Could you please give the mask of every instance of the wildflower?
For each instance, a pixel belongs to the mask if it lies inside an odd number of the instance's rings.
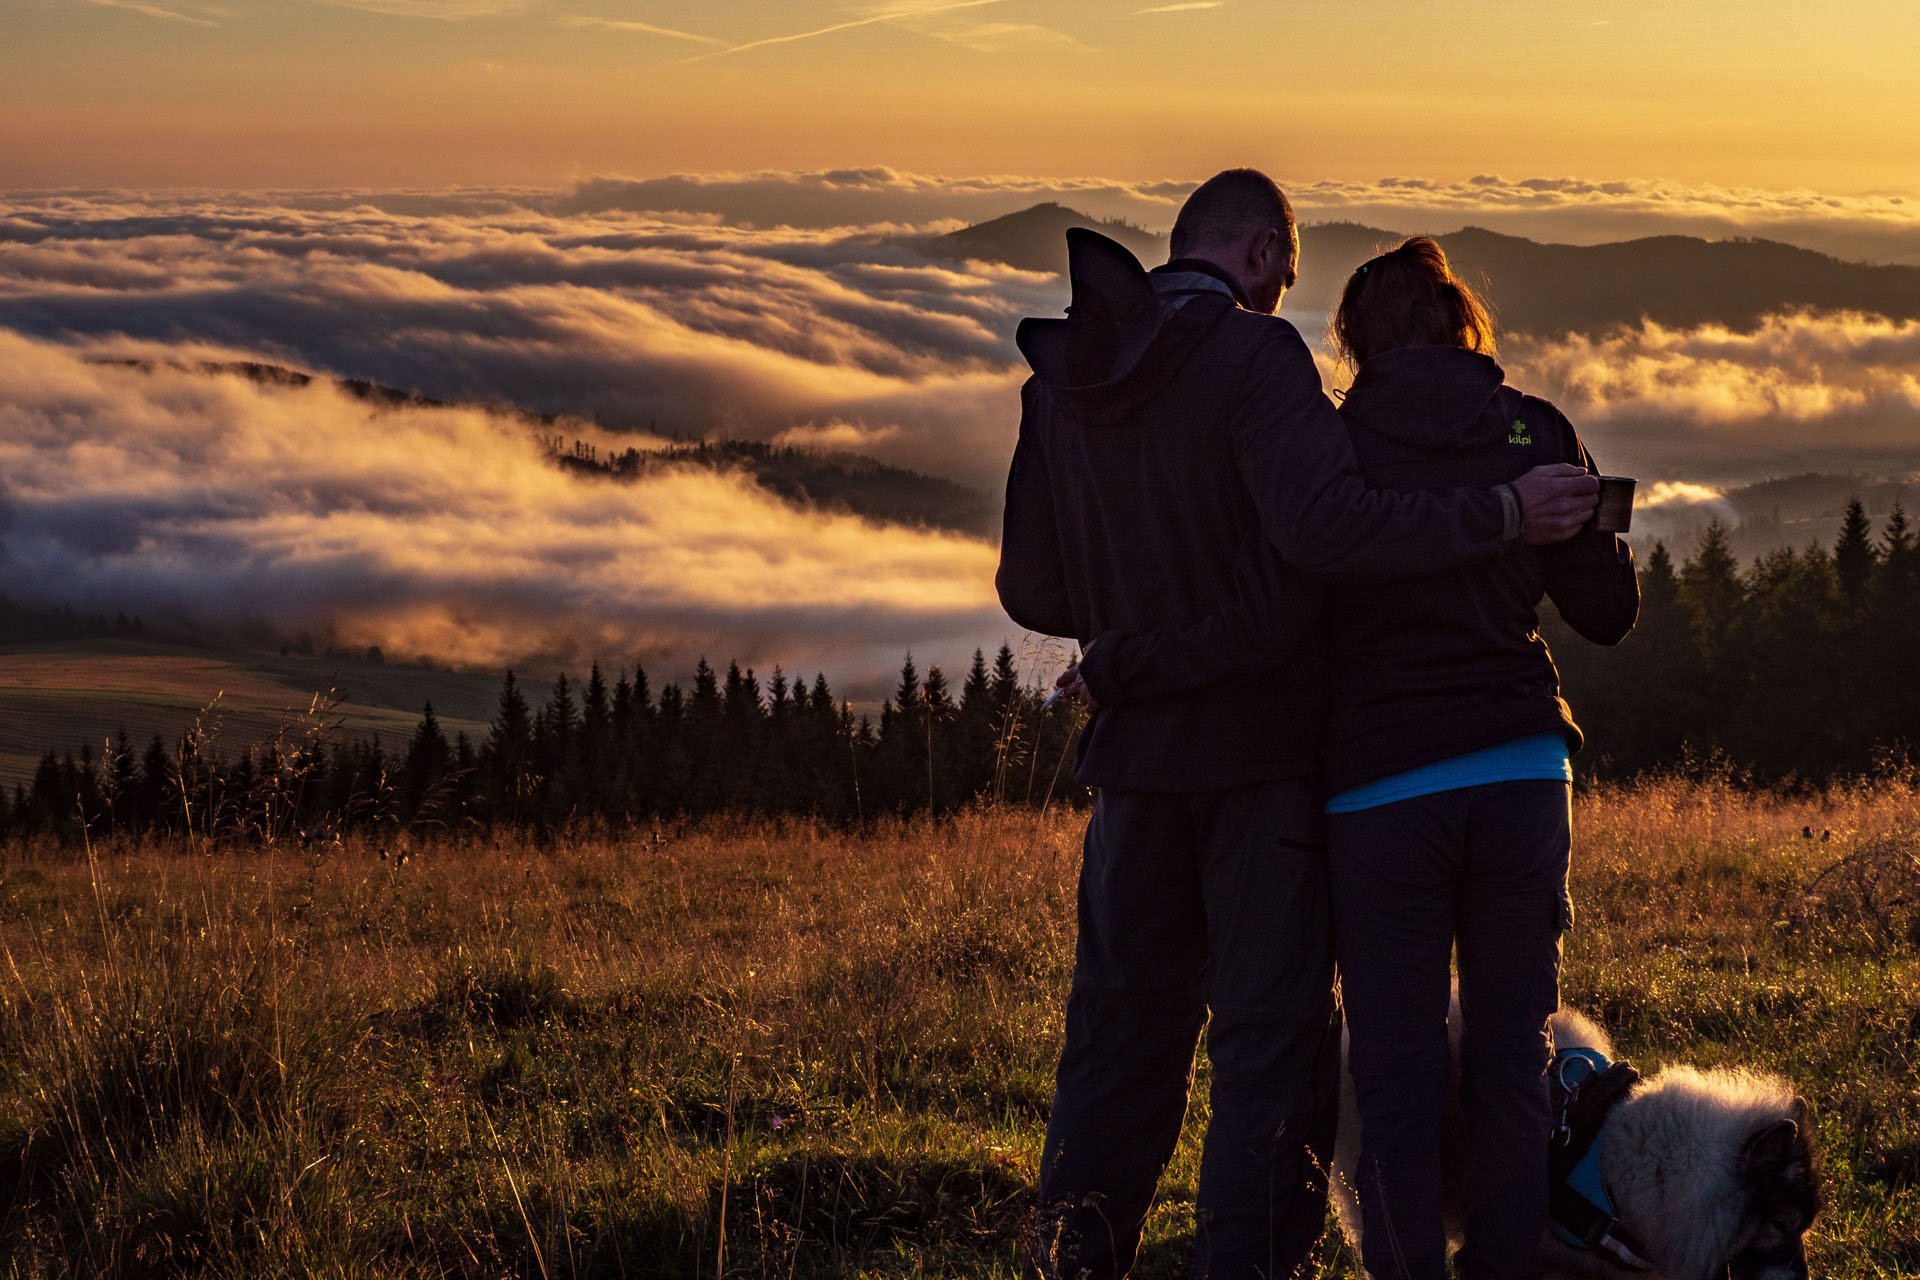
[[[777,1114],[770,1116],[770,1128],[777,1130],[783,1128],[786,1123],[786,1118]]]

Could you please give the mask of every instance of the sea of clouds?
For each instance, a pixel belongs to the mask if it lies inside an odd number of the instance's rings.
[[[694,652],[878,680],[908,647],[950,658],[1007,633],[991,589],[995,552],[984,542],[930,531],[873,527],[853,517],[804,511],[776,500],[741,476],[687,466],[620,483],[554,467],[524,420],[487,409],[372,405],[325,380],[297,386],[126,360],[179,356],[179,348],[125,342],[58,344],[1,332],[0,579],[10,591],[89,607],[311,635],[319,644],[381,645],[387,653],[494,667],[533,656],[692,664]],[[191,346],[193,359],[221,360],[238,353]]]
[[[730,436],[849,450],[993,490],[1014,437],[1022,367],[1010,339],[1019,316],[1057,312],[1067,298],[1060,280],[989,264],[929,260],[913,239],[1049,199],[1163,230],[1190,184],[937,179],[881,170],[585,182],[573,190],[382,193],[29,193],[0,197],[0,590],[28,599],[272,629],[493,666],[528,655],[636,657],[689,665],[696,654],[826,670],[874,691],[905,649],[950,666],[1017,634],[994,604],[989,543],[792,508],[737,477],[676,468],[623,485],[563,471],[548,463],[527,413],[571,415],[556,430],[616,448],[671,438]],[[1752,331],[1639,329],[1508,343],[1511,378],[1566,408],[1610,470],[1635,472],[1674,511],[1714,503],[1729,482],[1809,470],[1908,471],[1920,462],[1920,325],[1857,315],[1774,316]],[[1351,218],[1398,230],[1447,230],[1471,222],[1545,239],[1593,241],[1663,231],[1771,235],[1854,257],[1920,261],[1920,215],[1897,201],[1672,189],[1646,185],[1477,179],[1464,183],[1294,184],[1303,219]],[[368,379],[458,406],[377,406],[329,385],[328,376]],[[194,366],[260,360],[324,376],[308,386],[271,385]]]

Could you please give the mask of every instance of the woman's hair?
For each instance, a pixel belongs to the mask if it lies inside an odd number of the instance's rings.
[[[1414,345],[1452,345],[1491,355],[1495,348],[1493,321],[1486,305],[1454,274],[1442,249],[1432,238],[1415,237],[1359,266],[1348,281],[1330,324],[1332,342],[1339,355],[1353,368],[1382,351]]]

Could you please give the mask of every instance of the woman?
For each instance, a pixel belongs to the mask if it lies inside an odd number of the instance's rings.
[[[1332,709],[1325,761],[1332,910],[1362,1134],[1355,1181],[1364,1219],[1364,1261],[1375,1280],[1441,1280],[1448,1273],[1439,1148],[1449,1080],[1450,955],[1456,947],[1463,1022],[1460,1086],[1467,1165],[1462,1280],[1531,1276],[1547,1213],[1547,1016],[1557,1007],[1560,935],[1568,925],[1570,755],[1581,743],[1536,623],[1542,596],[1586,639],[1614,644],[1632,628],[1639,602],[1631,555],[1617,537],[1589,529],[1554,547],[1519,546],[1461,570],[1333,584],[1326,608]],[[1341,411],[1366,483],[1388,489],[1487,489],[1546,463],[1594,464],[1566,419],[1552,405],[1505,386],[1488,313],[1429,238],[1416,238],[1358,268],[1331,323],[1335,346],[1358,372]],[[1090,705],[1177,696],[1224,681],[1265,678],[1276,634],[1302,611],[1264,542],[1242,550],[1233,605],[1195,625],[1101,638],[1102,679],[1071,671],[1058,682]]]
[[[1329,859],[1335,933],[1362,1138],[1355,1182],[1364,1222],[1364,1262],[1375,1279],[1441,1280],[1447,1275],[1440,1151],[1448,1078],[1449,956],[1456,951],[1461,1019],[1459,1090],[1466,1167],[1461,1280],[1532,1276],[1546,1217],[1549,1110],[1543,1075],[1551,1051],[1545,1021],[1557,1005],[1561,933],[1572,924],[1568,893],[1570,755],[1581,743],[1536,622],[1542,596],[1586,639],[1615,644],[1633,627],[1639,600],[1630,553],[1614,535],[1589,530],[1551,548],[1524,547],[1454,572],[1339,584],[1329,600],[1332,707],[1326,762]],[[1564,416],[1550,404],[1504,385],[1489,314],[1431,239],[1419,236],[1359,267],[1348,282],[1330,327],[1337,351],[1358,372],[1341,408],[1362,472],[1373,487],[1403,489],[1498,485],[1543,462],[1593,462]]]

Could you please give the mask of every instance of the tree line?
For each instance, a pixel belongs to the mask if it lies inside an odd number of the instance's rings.
[[[1897,502],[1878,533],[1857,498],[1849,504],[1835,543],[1774,550],[1743,567],[1730,550],[1728,529],[1717,521],[1709,525],[1694,554],[1679,565],[1659,543],[1639,567],[1642,607],[1636,630],[1617,648],[1601,649],[1579,639],[1554,616],[1542,620],[1561,673],[1564,693],[1589,740],[1575,767],[1588,776],[1623,777],[1651,770],[1729,768],[1765,785],[1810,785],[1907,766],[1920,742],[1920,554],[1910,522]]]
[[[945,813],[982,798],[1018,803],[1084,803],[1090,793],[1073,781],[1070,754],[1080,718],[1067,702],[1044,707],[1044,690],[1022,680],[1010,646],[989,663],[978,651],[957,692],[937,665],[920,674],[909,654],[875,724],[835,697],[824,675],[794,681],[777,667],[767,682],[732,662],[722,675],[702,659],[689,685],[653,690],[642,666],[608,680],[597,663],[582,682],[563,675],[535,702],[508,671],[486,737],[447,736],[430,704],[404,747],[328,734],[318,722],[230,759],[193,731],[170,743],[156,735],[142,750],[122,732],[101,755],[47,752],[31,780],[0,799],[0,839],[44,834],[70,841],[100,831],[330,835],[346,828],[384,827],[417,832],[502,826],[547,831],[585,822],[615,825],[668,816],[718,813],[803,814],[842,824],[909,812]],[[1658,542],[1639,568],[1643,604],[1637,629],[1617,648],[1584,643],[1548,610],[1541,621],[1588,745],[1576,763],[1582,779],[1677,770],[1733,770],[1765,785],[1813,785],[1909,765],[1920,730],[1920,546],[1898,504],[1877,533],[1856,499],[1833,546],[1778,549],[1742,567],[1717,521],[1682,564]]]
[[[1018,804],[1083,803],[1089,793],[1072,780],[1069,756],[1079,718],[1069,702],[1046,706],[1042,691],[1022,681],[1012,648],[1003,645],[991,665],[978,650],[958,692],[937,665],[920,674],[909,654],[876,723],[835,698],[825,676],[792,681],[777,666],[767,682],[732,662],[723,677],[702,658],[687,689],[670,683],[655,695],[642,666],[608,680],[597,662],[579,683],[562,673],[546,698],[532,702],[512,671],[506,673],[487,736],[447,735],[430,703],[404,749],[328,734],[324,714],[232,759],[192,730],[171,744],[156,734],[142,751],[122,731],[101,755],[47,752],[30,782],[0,800],[0,838],[46,836],[69,842],[105,832],[329,838],[348,828],[415,832],[498,827],[551,831],[583,824],[625,825],[660,817],[717,813],[804,814],[843,824],[910,812],[945,813],[985,797]]]
[[[144,621],[138,616],[130,617],[123,611],[111,618],[100,612],[85,613],[76,611],[71,606],[37,607],[17,602],[0,592],[0,643],[64,641],[100,638],[143,639],[148,635]]]

